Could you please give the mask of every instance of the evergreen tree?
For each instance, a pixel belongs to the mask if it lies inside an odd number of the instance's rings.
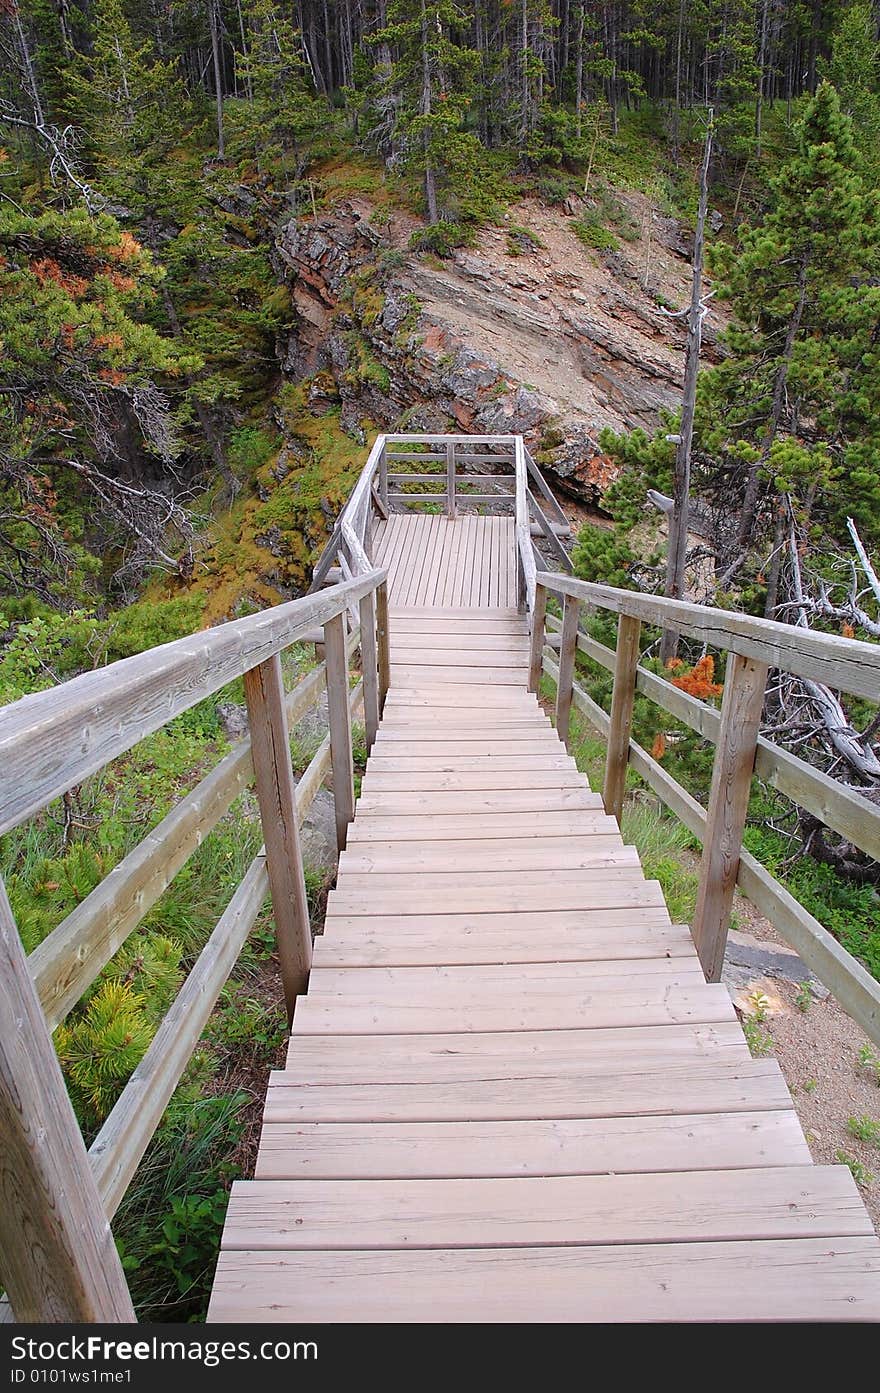
[[[235,150],[238,155],[249,153],[258,168],[275,167],[279,173],[283,171],[289,154],[293,153],[298,164],[304,162],[304,147],[327,123],[327,107],[313,95],[301,55],[301,38],[294,29],[287,12],[273,0],[250,0],[242,6],[242,41],[245,47],[237,56],[247,95],[238,116]]]
[[[834,87],[823,81],[799,124],[797,152],[771,183],[771,205],[761,224],[744,232],[736,250],[722,249],[715,261],[735,316],[725,336],[728,358],[701,378],[700,444],[703,451],[720,458],[727,473],[741,480],[740,546],[746,549],[753,539],[762,492],[781,490],[799,495],[811,509],[823,492],[827,496],[842,467],[840,399],[864,402],[864,346],[876,319],[874,292],[867,289],[878,254],[876,204],[859,177],[851,119],[842,113]]]
[[[880,176],[880,45],[877,40],[873,7],[865,0],[856,0],[844,13],[834,35],[831,55],[824,67],[825,74],[838,92],[842,110],[852,118],[854,139],[867,177],[876,185]]]

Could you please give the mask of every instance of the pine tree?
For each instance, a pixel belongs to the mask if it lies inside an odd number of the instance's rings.
[[[468,166],[477,162],[480,148],[474,135],[465,130],[464,120],[472,98],[473,82],[479,60],[475,51],[456,42],[452,34],[460,18],[453,0],[416,0],[390,0],[387,11],[388,24],[370,37],[374,45],[388,45],[396,55],[382,87],[395,106],[394,140],[407,169],[421,177],[427,221],[434,226],[453,210],[444,203],[444,193],[467,177]]]
[[[281,173],[291,152],[299,164],[303,162],[303,146],[327,125],[326,105],[315,99],[302,59],[300,39],[285,9],[273,0],[250,0],[242,6],[243,51],[236,55],[248,95],[238,115],[234,146],[236,155],[249,154],[259,168],[274,167]]]
[[[875,19],[872,6],[865,0],[858,0],[845,10],[834,36],[830,59],[823,65],[825,74],[837,90],[843,112],[852,117],[854,138],[867,177],[876,185],[880,176],[880,45],[877,40]]]
[[[735,315],[725,336],[729,357],[701,379],[700,446],[711,455],[720,456],[728,472],[742,479],[739,545],[746,550],[753,539],[762,490],[794,492],[812,504],[823,489],[827,492],[842,467],[837,423],[842,390],[857,398],[865,369],[856,348],[872,325],[872,296],[864,293],[877,255],[876,203],[859,178],[851,119],[842,113],[834,87],[823,81],[799,125],[797,152],[771,183],[771,205],[761,225],[745,231],[735,252],[725,248],[715,260]]]

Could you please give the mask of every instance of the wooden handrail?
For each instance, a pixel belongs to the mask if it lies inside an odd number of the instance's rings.
[[[347,583],[193,635],[81,675],[57,687],[25,697],[0,712],[0,763],[4,776],[0,796],[0,835],[13,827],[187,709],[282,650],[374,589],[386,573],[373,569]]]
[[[880,645],[834,635],[829,635],[739,613],[582,581],[571,576],[541,572],[536,579],[556,594],[571,595],[594,607],[626,615],[663,627],[674,623],[679,632],[717,647],[873,701],[880,701]]]
[[[658,793],[664,803],[704,842],[694,936],[708,980],[720,977],[732,897],[735,883],[766,913],[865,1031],[880,1044],[880,983],[741,846],[752,771],[757,772],[873,856],[880,848],[880,808],[757,734],[770,653],[777,655],[774,665],[796,673],[806,666],[815,681],[817,666],[835,654],[835,686],[863,694],[869,672],[880,671],[880,648],[860,641],[825,637],[769,621],[579,581],[567,576],[539,573],[535,621],[545,608],[547,592],[565,597],[563,623],[549,616],[533,628],[529,685],[535,690],[539,671],[545,671],[557,682],[557,711],[573,704],[608,738],[604,798],[606,811],[619,815],[627,762]],[[637,633],[641,622],[674,622],[675,628],[731,652],[721,713],[638,666]],[[708,812],[631,737],[632,697],[638,689],[717,745]],[[610,716],[574,680],[573,654],[577,649],[616,674]],[[578,631],[573,639],[571,614],[584,603],[620,614],[620,630],[616,652]],[[544,648],[544,625],[561,633],[560,659]],[[806,659],[800,649],[801,639],[815,640]]]
[[[0,744],[8,769],[38,771],[39,794],[20,780],[0,801],[8,828],[235,677],[243,676],[251,731],[42,943],[27,960],[0,881],[0,944],[8,947],[0,980],[0,1176],[5,1198],[0,1226],[2,1276],[19,1319],[126,1320],[134,1315],[106,1218],[117,1208],[270,889],[288,1014],[308,982],[311,936],[298,831],[303,816],[333,762],[338,827],[351,813],[351,782],[339,774],[352,766],[350,714],[368,695],[374,731],[389,672],[386,573],[368,566],[348,583],[111,665],[0,711]],[[70,1010],[253,776],[256,784],[265,841],[87,1155],[53,1049],[50,1031]],[[289,723],[314,704],[327,685],[331,729],[296,788],[290,766]],[[279,653],[309,632],[318,619],[328,636],[326,662],[284,694]],[[366,658],[364,677],[352,693],[348,690],[347,657],[360,635],[344,633],[344,616],[351,606],[366,630],[359,638]],[[67,747],[59,739],[63,730],[77,736]],[[382,619],[375,621],[377,591]]]

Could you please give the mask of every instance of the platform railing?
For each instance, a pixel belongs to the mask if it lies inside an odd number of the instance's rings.
[[[343,848],[354,807],[351,715],[364,706],[366,727],[375,731],[389,678],[386,574],[370,568],[348,582],[134,656],[28,697],[0,711],[0,833],[9,831],[177,716],[239,677],[243,677],[250,733],[218,763],[29,956],[25,954],[5,888],[0,880],[0,1279],[18,1321],[132,1321],[135,1315],[108,1221],[117,1209],[269,892],[288,1016],[307,984],[311,959],[311,932],[299,837],[299,825],[332,767],[338,846]],[[68,1096],[51,1035],[163,893],[172,879],[251,781],[255,783],[264,840],[139,1063],[88,1151]],[[302,777],[294,784],[288,728],[314,705],[327,688],[329,732]],[[286,693],[282,681],[281,652],[309,635],[322,625],[325,660]],[[350,691],[349,656],[360,643],[363,679]],[[346,634],[346,612],[353,608],[362,628]]]
[[[312,591],[316,590],[330,578],[337,563],[344,579],[364,574],[371,564],[373,524],[387,518],[391,512],[434,506],[452,520],[469,508],[514,514],[521,606],[530,614],[534,603],[534,577],[539,566],[547,564],[534,547],[536,537],[556,564],[569,573],[572,565],[563,540],[570,536],[569,522],[520,435],[381,434],[374,443],[361,474],[313,570]]]
[[[564,574],[538,573],[528,686],[536,692],[543,672],[556,681],[556,726],[567,744],[571,707],[575,706],[608,742],[602,795],[607,814],[621,816],[627,768],[631,766],[703,845],[693,936],[706,978],[720,980],[735,885],[760,909],[869,1036],[880,1044],[880,983],[742,845],[753,772],[873,858],[880,860],[880,808],[861,795],[759,734],[768,672],[776,668],[872,701],[880,702],[880,645],[812,631],[735,612],[580,581]],[[632,738],[632,713],[636,690],[716,745],[708,809],[704,807]],[[728,654],[720,712],[639,665],[641,625],[668,627]],[[615,674],[609,714],[576,682],[576,655],[580,653]],[[614,612],[619,616],[616,651],[608,648],[579,630],[582,610]],[[549,593],[562,600],[561,623],[546,614]]]

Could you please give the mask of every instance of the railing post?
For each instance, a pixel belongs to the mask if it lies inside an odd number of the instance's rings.
[[[296,997],[306,991],[311,961],[311,931],[300,843],[280,654],[275,655],[244,673],[244,686],[249,719],[256,789],[264,838],[280,968],[288,1016],[292,1020]]]
[[[606,814],[619,819],[622,811],[628,762],[636,679],[639,656],[640,620],[621,613],[619,619],[614,674],[614,680],[603,789],[603,802]]]
[[[349,704],[348,668],[343,614],[338,614],[324,625],[329,726],[337,839],[337,845],[340,852],[345,848],[349,824],[354,816],[354,791],[350,709]]]
[[[446,444],[447,508],[447,517],[455,520],[456,514],[455,441],[449,440]]]
[[[387,515],[388,511],[388,477],[387,454],[387,446],[383,443],[379,460],[378,477],[379,486],[378,493]]]
[[[376,616],[376,592],[370,592],[361,599],[359,609],[360,643],[363,677],[364,711],[365,734],[367,751],[371,750],[377,733],[380,713],[377,649]]]
[[[546,587],[537,583],[535,593],[535,602],[531,620],[530,658],[528,678],[528,691],[538,693],[543,666],[543,655],[547,594]]]
[[[725,677],[720,726],[713,771],[693,933],[697,950],[707,981],[719,982],[724,959],[730,912],[736,882],[768,672],[768,665],[730,652]]]
[[[123,1270],[93,1176],[82,1137],[29,971],[5,889],[0,881],[0,1196],[0,1277],[8,1293],[14,1317],[20,1322],[133,1323],[135,1317]]]
[[[388,590],[387,581],[383,581],[376,588],[376,628],[378,655],[379,701],[379,714],[382,715],[391,680],[389,615],[388,610]]]
[[[556,704],[556,730],[559,737],[568,748],[571,709],[580,604],[579,598],[567,594],[564,599]]]

